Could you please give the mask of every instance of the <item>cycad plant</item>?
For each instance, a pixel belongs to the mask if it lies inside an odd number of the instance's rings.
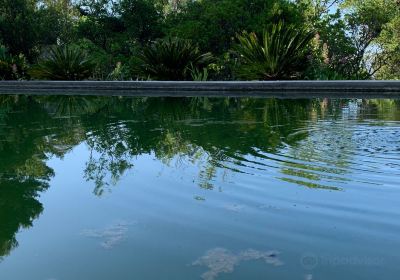
[[[254,80],[263,80],[292,79],[298,77],[298,70],[304,62],[309,49],[309,44],[314,36],[312,32],[296,28],[297,27],[280,22],[272,25],[270,29],[263,32],[261,39],[254,33],[243,32],[242,34],[237,35],[238,43],[234,48],[234,52],[239,56],[240,63],[237,72],[238,76],[245,79]]]
[[[33,66],[30,71],[30,75],[35,79],[52,80],[83,80],[90,77],[95,66],[88,56],[87,53],[76,47],[66,45],[64,46],[57,46],[50,48],[48,54],[44,56],[44,58],[39,61],[37,65]]]
[[[157,41],[151,45],[143,49],[139,55],[136,64],[136,71],[141,78],[157,80],[173,80],[177,81],[182,80],[188,80],[192,79],[192,71],[203,71],[213,60],[211,53],[201,53],[198,47],[192,43],[190,41],[176,38],[167,38],[162,40]]]

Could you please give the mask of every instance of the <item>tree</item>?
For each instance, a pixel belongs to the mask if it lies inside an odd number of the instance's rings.
[[[0,40],[8,49],[12,55],[24,54],[30,61],[34,60],[41,50],[42,46],[71,41],[73,38],[73,20],[78,15],[70,0],[0,0]]]
[[[379,44],[378,39],[385,27],[396,14],[396,3],[392,0],[347,0],[342,7],[349,10],[345,17],[345,18],[352,42],[355,48],[355,52],[351,60],[352,71],[357,79],[370,78],[375,75],[385,63],[387,56],[386,50]]]
[[[284,20],[289,23],[295,23],[301,26],[302,16],[298,11],[295,4],[285,0],[204,0],[188,2],[179,13],[173,13],[169,15],[167,19],[166,30],[167,34],[191,40],[199,45],[202,50],[220,54],[226,52],[234,43],[236,34],[246,30],[250,32],[260,32],[272,23]]]
[[[32,0],[0,0],[0,39],[12,55],[24,54],[30,58],[34,57],[34,52],[33,48],[36,46],[38,35],[36,27],[37,27],[37,20],[35,17],[35,13],[36,1]]]
[[[116,8],[119,14],[130,39],[139,41],[141,43],[149,42],[150,41],[161,36],[161,11],[157,10],[156,3],[152,0],[121,0],[121,1]]]
[[[39,44],[46,45],[69,43],[76,39],[74,25],[79,15],[79,10],[74,5],[71,0],[40,0],[36,13],[36,18],[40,19],[38,22]]]
[[[386,57],[385,62],[377,72],[376,74],[376,78],[381,79],[400,79],[400,16],[397,16],[390,21],[384,28],[380,36],[377,40],[379,45],[385,50]]]
[[[116,38],[125,37],[126,30],[120,18],[116,14],[116,4],[114,1],[104,0],[82,0],[78,5],[81,15],[77,25],[77,29],[78,37],[88,39],[105,50],[111,51],[114,42]]]
[[[398,17],[398,9],[394,0],[299,0],[297,2],[302,8],[309,22],[317,31],[319,35],[320,46],[320,50],[324,47],[326,51],[325,65],[340,76],[349,79],[368,79],[376,77],[381,68],[385,66],[388,62],[390,57],[393,57],[394,52],[389,50],[388,46],[391,40],[387,35],[385,43],[380,39],[382,34],[389,34],[393,32],[388,30],[395,27],[389,24],[394,18]]]

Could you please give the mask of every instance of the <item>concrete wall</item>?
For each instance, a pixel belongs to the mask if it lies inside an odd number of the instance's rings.
[[[400,81],[301,81],[245,82],[162,82],[114,81],[0,81],[0,94],[57,95],[99,95],[122,96],[160,96],[183,97],[188,96],[231,97],[255,97],[302,98],[314,98],[318,97],[337,98],[400,98]]]

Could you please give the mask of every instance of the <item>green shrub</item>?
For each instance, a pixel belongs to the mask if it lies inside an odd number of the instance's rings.
[[[117,62],[115,68],[108,74],[107,79],[107,80],[118,81],[130,80],[130,72],[128,66],[124,65],[120,62]]]
[[[343,80],[347,79],[344,76],[337,72],[333,69],[328,66],[330,65],[316,64],[311,64],[309,68],[304,72],[304,79],[307,80]]]
[[[190,68],[191,77],[193,81],[207,81],[208,79],[209,73],[207,68],[202,68],[204,69],[200,70],[196,68]]]
[[[87,53],[76,47],[68,46],[55,46],[50,49],[47,55],[36,65],[31,68],[30,71],[31,76],[36,79],[53,80],[83,80],[88,78],[91,76],[94,69],[94,64],[88,56]]]
[[[143,48],[137,57],[135,71],[143,78],[147,78],[157,80],[188,80],[192,78],[193,71],[203,71],[202,69],[207,67],[213,60],[211,53],[206,53],[202,54],[197,46],[193,44],[189,41],[176,38],[166,38],[168,39],[159,40],[147,47]]]
[[[288,79],[297,78],[301,69],[306,65],[306,56],[309,51],[309,44],[314,36],[312,32],[299,29],[292,25],[288,25],[282,22],[273,25],[270,29],[263,32],[260,40],[256,34],[244,32],[236,37],[239,42],[234,48],[234,52],[238,55],[240,63],[237,72],[238,77],[251,80],[265,80]]]
[[[13,56],[9,54],[7,49],[4,46],[0,45],[0,80],[17,80],[27,78],[26,75],[27,68],[28,66],[25,58],[22,54],[17,56]]]
[[[13,72],[12,70],[12,66],[7,62],[3,60],[0,60],[0,79],[3,80],[10,80]]]
[[[236,80],[236,75],[235,71],[237,63],[237,57],[230,52],[227,52],[222,55],[216,58],[216,59],[213,63],[208,66],[210,80],[217,80],[215,81],[223,80],[227,81]]]
[[[113,54],[106,51],[102,48],[98,46],[89,39],[82,39],[77,41],[73,45],[74,47],[79,49],[84,52],[90,54],[90,60],[94,65],[90,78],[96,80],[106,80],[110,72],[114,70],[115,64]]]

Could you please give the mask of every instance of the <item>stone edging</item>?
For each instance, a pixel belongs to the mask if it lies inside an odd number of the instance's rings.
[[[166,82],[146,81],[0,81],[0,94],[52,95],[99,95],[122,96],[169,96],[174,97],[197,96],[220,97],[267,97],[290,98],[313,98],[317,97],[340,98],[400,98],[400,81],[303,81],[241,82],[237,81],[231,82],[176,82],[170,81]]]

